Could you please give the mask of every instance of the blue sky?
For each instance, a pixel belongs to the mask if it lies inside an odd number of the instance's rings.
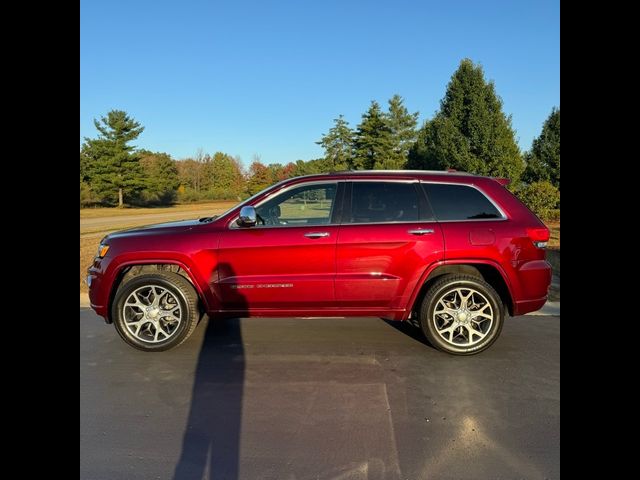
[[[178,159],[194,155],[198,148],[211,153],[218,151],[240,156],[247,166],[256,153],[265,164],[321,157],[322,149],[314,143],[332,126],[332,120],[342,113],[354,128],[373,99],[384,105],[395,92],[403,96],[410,111],[420,111],[420,122],[432,117],[460,60],[466,57],[482,64],[486,78],[494,80],[522,149],[528,149],[553,106],[560,106],[559,0],[493,1],[363,1],[359,0],[287,1],[245,1],[81,0],[80,99],[80,138],[97,136],[92,121],[112,109],[123,109],[147,128],[135,143],[139,147],[166,152]]]

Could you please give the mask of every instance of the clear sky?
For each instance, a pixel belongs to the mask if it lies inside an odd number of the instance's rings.
[[[135,144],[139,147],[166,152],[178,159],[194,155],[198,148],[210,153],[218,151],[240,156],[246,166],[257,153],[265,164],[321,157],[323,151],[315,142],[332,126],[332,120],[342,113],[354,128],[373,98],[385,106],[388,99],[397,92],[411,111],[420,111],[420,123],[434,115],[450,78],[463,57],[482,64],[487,79],[494,80],[522,150],[529,149],[553,106],[560,106],[560,51],[559,0],[414,1],[398,0],[247,1],[81,0],[80,138],[97,136],[92,122],[112,109],[123,109],[146,127]]]

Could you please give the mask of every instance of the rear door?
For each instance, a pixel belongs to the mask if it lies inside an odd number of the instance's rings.
[[[335,272],[336,244],[339,228],[336,223],[338,190],[340,182],[324,181],[293,186],[256,205],[256,211],[259,216],[259,224],[250,228],[239,227],[232,221],[228,230],[222,234],[219,246],[219,259],[218,276],[213,283],[224,310],[247,312],[258,309],[304,309],[335,306],[334,281]]]
[[[355,181],[348,183],[345,192],[345,205],[338,239],[336,265],[336,300],[341,307],[350,308],[404,309],[422,273],[428,265],[444,258],[444,246],[441,228],[434,219],[425,196],[417,181],[409,180],[396,181],[392,180]]]

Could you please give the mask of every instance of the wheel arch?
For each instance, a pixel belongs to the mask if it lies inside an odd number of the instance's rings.
[[[484,280],[488,283],[496,290],[507,309],[510,315],[513,315],[514,302],[509,282],[505,274],[500,267],[492,262],[482,261],[462,261],[458,263],[443,263],[431,266],[425,272],[417,290],[414,294],[410,302],[409,314],[417,312],[426,293],[436,280],[444,275],[451,274],[464,274],[478,277]]]
[[[120,285],[126,280],[142,274],[153,273],[159,271],[167,271],[175,273],[186,279],[194,288],[198,297],[199,302],[201,309],[207,309],[207,300],[201,287],[195,278],[193,273],[185,263],[175,260],[154,260],[146,261],[136,261],[126,262],[118,266],[110,290],[108,298],[106,323],[113,323],[111,308],[117,291]]]

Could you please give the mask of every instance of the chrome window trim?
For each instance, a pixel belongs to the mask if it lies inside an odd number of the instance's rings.
[[[497,204],[480,188],[474,184],[443,181],[412,179],[377,179],[374,177],[362,177],[364,178],[342,179],[328,179],[297,183],[273,192],[266,197],[259,203],[253,206],[257,208],[269,200],[280,194],[295,188],[308,185],[337,183],[358,182],[385,183],[439,184],[459,186],[473,188],[479,192],[494,206],[501,216],[500,218],[467,219],[453,220],[439,220],[435,218],[431,220],[399,221],[356,223],[345,222],[314,225],[285,225],[279,226],[265,225],[255,226],[249,228],[275,228],[279,229],[288,228],[307,228],[337,226],[356,226],[417,224],[440,223],[469,222],[498,222],[510,220],[503,209]],[[230,221],[227,228],[235,230],[243,227],[237,226],[236,221],[239,215],[235,215]],[[333,203],[332,208],[331,216],[333,216]]]
[[[509,218],[501,207],[497,204],[480,188],[477,185],[473,184],[464,183],[428,180],[429,181],[420,180],[420,184],[439,184],[452,185],[472,188],[476,190],[488,200],[490,204],[492,204],[500,214],[501,218],[466,219],[452,220],[440,220],[436,218],[437,223],[467,222],[476,222],[499,221],[504,221],[509,220]],[[428,192],[425,192],[430,203],[430,201]],[[436,211],[432,212],[436,217]]]
[[[435,219],[433,220],[426,220],[404,221],[394,221],[378,222],[356,223],[343,223],[339,226],[360,226],[383,225],[391,225],[398,224],[396,225],[409,224],[428,224],[439,223]]]
[[[302,182],[291,185],[273,192],[258,203],[252,206],[257,209],[260,206],[278,195],[299,187],[320,184],[336,184],[336,194],[337,192],[337,183],[344,183],[348,180],[329,180],[320,180],[309,182]],[[258,228],[262,229],[267,228],[274,228],[278,229],[289,228],[311,228],[333,226],[341,225],[334,223],[307,225],[284,225],[280,226],[266,225],[258,225],[251,227],[239,227],[236,222],[239,216],[237,214],[230,222],[226,228],[236,230],[236,229],[249,228],[254,229]],[[332,202],[331,210],[329,218],[333,217],[334,202]]]

